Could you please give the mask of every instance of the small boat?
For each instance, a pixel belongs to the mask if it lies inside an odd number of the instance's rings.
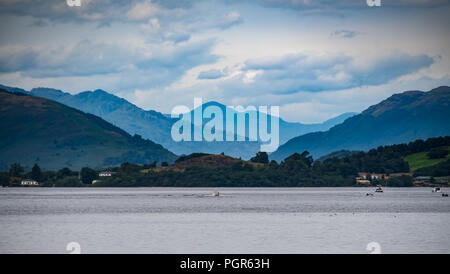
[[[374,191],[378,193],[383,193],[383,189],[380,187],[382,186],[378,186],[376,190]]]
[[[446,193],[442,193],[442,197],[447,197],[450,196]]]
[[[374,196],[374,194],[372,193],[366,193],[366,196]]]
[[[220,195],[219,191],[215,191],[212,196],[215,197],[219,197]]]
[[[435,193],[440,193],[441,191],[440,187],[436,187],[431,191]]]

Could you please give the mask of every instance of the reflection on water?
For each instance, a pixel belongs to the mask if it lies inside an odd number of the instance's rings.
[[[450,253],[450,236],[447,229],[450,224],[450,200],[426,188],[386,188],[384,193],[367,196],[368,188],[356,188],[236,189],[219,189],[220,197],[211,195],[218,189],[194,188],[189,189],[175,188],[78,189],[4,188],[0,190],[0,253],[67,253],[66,245],[72,241],[80,244],[82,253],[367,253],[366,247],[369,242],[379,242],[384,253]]]

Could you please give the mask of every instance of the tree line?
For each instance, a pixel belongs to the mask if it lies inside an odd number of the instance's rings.
[[[405,144],[383,146],[364,152],[355,153],[341,158],[335,157],[327,158],[323,161],[314,160],[309,152],[295,153],[280,163],[270,160],[266,152],[258,152],[249,162],[238,161],[230,167],[223,167],[209,168],[198,166],[191,166],[182,171],[167,169],[158,169],[156,162],[145,165],[139,165],[126,162],[117,167],[108,168],[116,174],[107,178],[102,178],[94,185],[100,187],[245,187],[329,187],[352,186],[356,184],[355,178],[359,172],[382,173],[387,174],[403,172],[409,172],[409,165],[403,158],[410,154],[427,151],[429,158],[444,157],[448,154],[442,151],[442,147],[450,146],[450,136],[415,141]],[[90,186],[94,180],[98,180],[98,171],[86,167],[77,172],[66,168],[56,171],[42,171],[37,164],[28,173],[24,173],[24,168],[16,163],[10,166],[9,172],[0,173],[0,183],[4,186],[15,186],[20,184],[20,180],[24,178],[30,178],[39,182],[44,186],[74,187],[85,186]],[[449,176],[450,160],[431,167],[416,171],[417,175]],[[400,176],[380,183],[390,186],[412,186],[412,176]],[[190,155],[181,156],[175,163],[207,155],[202,153],[195,153]],[[167,167],[167,162],[160,165]],[[251,165],[252,162],[260,165]]]

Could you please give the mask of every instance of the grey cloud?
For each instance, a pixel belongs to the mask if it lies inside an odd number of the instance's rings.
[[[132,0],[126,1],[104,0],[82,0],[82,4],[81,7],[69,7],[65,0],[15,0],[13,1],[9,0],[0,2],[0,14],[24,16],[31,16],[37,18],[43,18],[54,21],[65,22],[90,22],[109,23],[113,21],[127,21],[125,14],[133,8],[137,3],[150,3],[150,0]],[[173,8],[164,5],[165,1],[158,1],[157,4],[164,11],[170,10]]]
[[[6,73],[9,72],[22,72],[24,75],[32,77],[51,77],[74,76],[85,76],[95,74],[104,74],[118,72],[128,65],[129,60],[133,59],[132,53],[116,46],[105,44],[95,44],[88,41],[83,41],[71,46],[59,46],[52,48],[26,48],[10,54],[6,51],[0,55],[0,72]]]
[[[238,12],[231,12],[227,14],[222,16],[220,20],[216,23],[217,27],[222,29],[226,29],[239,24],[243,23],[243,19],[242,18]]]
[[[328,11],[339,9],[351,9],[362,8],[366,9],[368,8],[366,0],[314,0],[307,1],[286,0],[255,0],[254,2],[267,7],[280,8],[303,10]],[[423,8],[440,6],[449,4],[447,0],[430,0],[426,1],[408,0],[394,0],[384,1],[382,0],[382,6],[386,8],[394,7],[411,8]],[[231,3],[242,2],[238,0],[227,0],[227,2]]]
[[[314,92],[338,90],[370,85],[372,86],[384,84],[399,77],[413,73],[423,68],[429,67],[434,61],[433,58],[423,54],[414,56],[403,53],[394,53],[377,59],[370,64],[366,64],[362,66],[357,65],[352,57],[345,55],[337,55],[311,56],[302,54],[288,55],[282,57],[265,60],[248,60],[243,68],[244,74],[251,71],[259,71],[250,83],[244,83],[244,76],[240,78],[235,78],[224,84],[229,88],[236,89],[238,93],[247,90],[256,90],[263,92],[277,94],[287,94],[300,92],[304,91],[309,92]]]
[[[208,1],[170,0],[129,0],[125,1],[109,0],[82,0],[82,7],[69,7],[64,0],[7,0],[0,2],[0,14],[5,15],[28,16],[38,19],[42,19],[59,22],[73,22],[78,23],[95,22],[101,25],[110,24],[113,22],[125,22],[146,23],[150,17],[163,17],[173,22],[177,21],[191,23],[192,18],[196,18],[201,21],[205,19],[205,15],[198,15],[199,11],[204,12],[204,8],[197,9],[196,6],[201,6],[203,2],[207,7],[215,5]],[[242,19],[237,13],[231,12],[217,18],[216,22],[209,26],[225,28],[241,23]],[[212,14],[220,11],[211,10],[207,12]]]
[[[186,42],[175,45],[153,45],[145,49],[125,47],[102,43],[95,43],[88,41],[82,41],[77,44],[69,46],[59,46],[52,48],[25,48],[12,52],[6,48],[0,49],[0,73],[20,72],[22,75],[35,78],[89,76],[109,74],[119,74],[123,77],[138,78],[145,83],[146,88],[153,86],[162,86],[167,85],[177,80],[188,70],[198,65],[214,63],[218,57],[210,53],[215,42],[213,39],[199,42]],[[143,86],[136,82],[136,86],[142,88]]]
[[[330,37],[335,38],[345,38],[347,39],[357,37],[355,36],[359,35],[359,32],[348,30],[339,30],[332,32],[330,35]]]
[[[134,7],[138,4],[147,3],[151,3],[158,8],[157,14],[168,16],[175,18],[179,11],[196,12],[195,5],[209,4],[209,1],[193,0],[129,0],[125,1],[109,0],[82,0],[82,7],[68,7],[65,0],[6,0],[0,2],[0,14],[5,15],[31,16],[37,18],[44,18],[52,21],[67,22],[96,22],[102,25],[116,21],[129,21],[125,15]],[[332,11],[338,9],[368,8],[365,0],[312,0],[308,1],[286,0],[254,0],[250,1],[236,0],[222,0],[223,3],[233,4],[245,2],[254,3],[267,7],[274,8],[283,8],[318,12],[323,11]],[[430,0],[426,1],[408,0],[392,0],[388,1],[381,1],[384,8],[394,7],[411,8],[423,8],[440,6],[449,4],[448,0]],[[149,17],[143,16],[142,21],[145,21]],[[228,22],[232,25],[240,22]]]
[[[210,69],[212,70],[203,71],[199,73],[198,78],[199,79],[209,80],[218,79],[225,77],[227,74],[224,70]]]

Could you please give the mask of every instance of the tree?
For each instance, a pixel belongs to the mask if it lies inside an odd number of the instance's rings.
[[[267,153],[265,152],[258,152],[255,157],[251,158],[250,161],[256,163],[261,163],[265,164],[269,163],[269,158]]]
[[[4,187],[9,186],[9,177],[7,173],[3,172],[1,173],[0,174],[0,185]]]
[[[272,169],[274,169],[278,168],[279,165],[278,164],[275,160],[273,160],[269,163],[269,167]]]
[[[241,171],[243,169],[243,165],[241,161],[237,161],[239,162],[234,163],[231,168],[233,172],[234,170],[234,172]]]
[[[170,165],[166,162],[162,162],[161,165],[162,167],[166,167]]]
[[[409,187],[413,186],[413,179],[411,176],[407,176],[403,175],[404,176],[394,177],[387,180],[387,186],[392,187]]]
[[[120,164],[120,171],[121,171],[125,173],[135,173],[140,171],[143,167],[142,167],[139,165],[134,164],[127,162]]]
[[[73,171],[66,167],[64,168],[63,168],[59,170],[58,170],[57,174],[57,178],[60,179],[70,176],[75,176],[76,174],[74,173],[77,173]]]
[[[57,173],[54,171],[42,171],[42,178],[41,185],[47,187],[48,187],[52,186],[57,178]]]
[[[285,161],[300,161],[302,162],[309,167],[311,167],[313,163],[313,159],[312,156],[308,155],[311,154],[307,151],[305,151],[301,154],[295,153],[285,159]]]
[[[428,176],[439,177],[450,176],[450,159],[447,159],[449,160],[437,164],[432,166],[424,167],[419,169],[414,172],[414,176]]]
[[[77,177],[65,177],[65,178],[57,182],[56,182],[55,186],[60,187],[81,187],[84,185],[82,184],[81,184]]]
[[[43,177],[40,167],[36,164],[35,164],[32,169],[32,171],[31,178],[36,181],[39,182],[41,182],[43,178]]]
[[[142,168],[145,169],[147,169],[156,168],[157,164],[157,162],[155,161],[150,164],[144,164]]]
[[[96,171],[88,167],[83,167],[80,172],[81,180],[84,184],[92,184],[92,181],[97,179],[98,176]]]
[[[432,148],[427,154],[428,158],[431,159],[438,159],[443,158],[448,155],[448,150],[445,148]]]
[[[13,163],[10,167],[10,168],[9,172],[10,176],[18,177],[24,172],[24,168],[19,164],[21,163]]]

